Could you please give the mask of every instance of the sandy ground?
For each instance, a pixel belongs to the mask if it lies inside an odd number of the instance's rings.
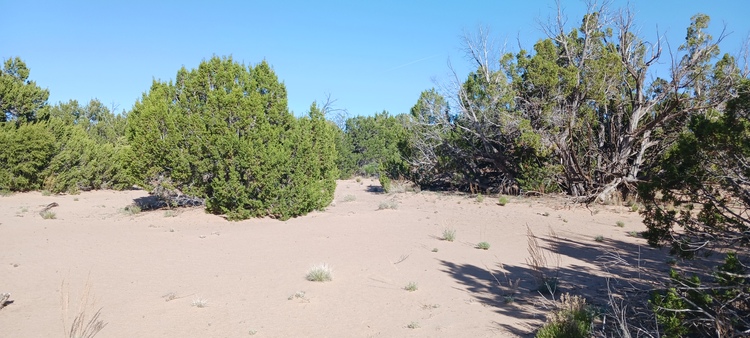
[[[513,198],[507,206],[499,206],[495,197],[480,202],[474,197],[429,192],[386,194],[376,192],[377,180],[339,181],[334,204],[325,210],[284,222],[268,218],[232,223],[198,209],[158,210],[129,215],[122,209],[147,193],[140,191],[94,191],[76,195],[44,196],[37,192],[0,197],[0,292],[11,292],[11,304],[0,310],[0,337],[60,337],[78,312],[80,301],[88,290],[88,316],[101,309],[100,319],[107,323],[98,337],[242,337],[250,335],[269,337],[456,337],[523,336],[533,332],[544,320],[544,302],[535,290],[533,274],[527,263],[527,225],[538,236],[539,243],[553,252],[550,260],[561,262],[555,272],[561,290],[586,295],[594,302],[606,293],[608,272],[635,279],[634,270],[617,270],[626,263],[604,267],[616,257],[631,264],[662,271],[667,267],[660,253],[647,247],[643,239],[631,237],[628,232],[644,230],[640,217],[624,207],[602,206],[590,209],[553,199]],[[304,278],[311,265],[326,263],[333,267],[333,282],[310,282]],[[43,219],[38,212],[53,201],[56,219]],[[440,239],[445,228],[456,230],[455,242]],[[398,209],[378,210],[380,203],[395,200]],[[507,281],[521,280],[516,293],[508,287]],[[491,244],[489,251],[474,248],[482,240]],[[410,293],[403,288],[414,281],[419,289]],[[198,299],[205,302],[204,308],[192,305]],[[558,235],[557,241],[549,236],[550,228]],[[605,237],[603,243],[593,240],[598,235]]]

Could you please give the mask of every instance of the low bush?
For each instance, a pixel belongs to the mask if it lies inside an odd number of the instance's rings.
[[[537,331],[536,338],[590,338],[593,325],[594,313],[583,297],[569,294],[562,294],[557,304],[558,308],[548,315],[546,324]]]

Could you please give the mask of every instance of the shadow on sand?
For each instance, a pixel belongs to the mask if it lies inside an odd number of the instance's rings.
[[[647,296],[659,281],[663,282],[670,268],[665,261],[666,253],[661,250],[642,245],[613,240],[595,244],[566,239],[547,239],[538,237],[541,245],[548,249],[548,267],[545,272],[546,276],[553,278],[557,281],[556,289],[552,294],[544,288],[540,288],[536,271],[526,264],[520,265],[511,265],[496,262],[494,266],[478,266],[470,264],[458,264],[440,259],[442,270],[460,283],[478,300],[498,313],[516,319],[516,325],[494,323],[499,327],[513,334],[521,336],[531,336],[545,322],[545,314],[556,297],[565,292],[583,296],[594,306],[604,309],[608,306],[608,289],[630,298],[638,295]],[[577,263],[556,267],[556,254],[564,262],[569,262],[572,258]]]

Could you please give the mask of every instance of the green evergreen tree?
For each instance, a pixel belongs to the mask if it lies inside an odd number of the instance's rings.
[[[46,106],[49,95],[49,90],[40,88],[34,81],[29,80],[29,75],[30,71],[24,62],[20,58],[16,57],[5,60],[3,68],[0,72],[0,122],[14,121],[18,124],[35,121],[38,118],[37,113]]]
[[[42,124],[23,124],[18,127],[14,124],[0,123],[0,190],[21,191],[40,189],[43,179],[42,172],[54,154],[54,135]]]
[[[401,153],[401,149],[407,139],[406,130],[402,121],[396,116],[392,116],[386,111],[370,116],[359,116],[347,119],[346,124],[346,140],[343,144],[351,149],[349,163],[354,162],[357,174],[371,176],[380,172],[393,176],[398,176],[405,170],[406,164]]]
[[[123,189],[131,186],[133,181],[128,175],[125,164],[128,147],[125,143],[124,135],[125,117],[115,115],[99,101],[95,99],[83,107],[74,100],[49,107],[44,110],[46,120],[45,125],[55,138],[54,155],[42,174],[44,178],[43,188],[53,192],[77,192],[82,190],[103,189]]]
[[[131,174],[143,185],[150,189],[160,185],[187,195],[205,198],[207,210],[234,219],[262,216],[270,216],[285,219],[323,207],[331,201],[336,177],[335,156],[323,155],[325,148],[335,152],[333,133],[320,125],[326,121],[312,111],[309,121],[297,121],[287,108],[286,89],[265,61],[252,67],[246,67],[228,58],[214,57],[202,62],[198,68],[189,71],[184,68],[178,71],[175,81],[168,83],[156,81],[128,115],[127,135],[131,146]]]

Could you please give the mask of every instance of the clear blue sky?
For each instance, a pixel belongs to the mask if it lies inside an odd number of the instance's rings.
[[[538,25],[555,12],[553,0],[501,1],[382,0],[374,1],[184,1],[22,1],[0,0],[3,36],[0,40],[0,58],[21,57],[31,69],[31,79],[50,90],[50,104],[75,99],[82,103],[96,97],[108,106],[113,103],[119,106],[118,111],[128,110],[150,86],[152,79],[171,80],[182,65],[192,69],[211,55],[230,56],[246,64],[267,60],[287,87],[290,109],[299,115],[305,112],[313,100],[323,101],[327,93],[337,100],[337,108],[347,108],[351,115],[367,115],[386,110],[393,114],[408,112],[423,90],[434,87],[433,80],[448,82],[448,59],[464,75],[470,70],[459,48],[463,31],[473,32],[481,25],[489,27],[499,42],[507,41],[508,51],[517,51],[517,39],[528,49],[544,35]],[[674,49],[682,43],[691,15],[701,12],[711,16],[713,36],[717,36],[725,23],[731,34],[722,45],[723,52],[739,53],[741,43],[750,33],[750,3],[746,0],[727,1],[679,0],[630,0],[643,36],[654,40],[657,25]],[[578,25],[585,8],[584,1],[562,1],[570,26]],[[628,2],[617,0],[612,7],[626,6]]]

